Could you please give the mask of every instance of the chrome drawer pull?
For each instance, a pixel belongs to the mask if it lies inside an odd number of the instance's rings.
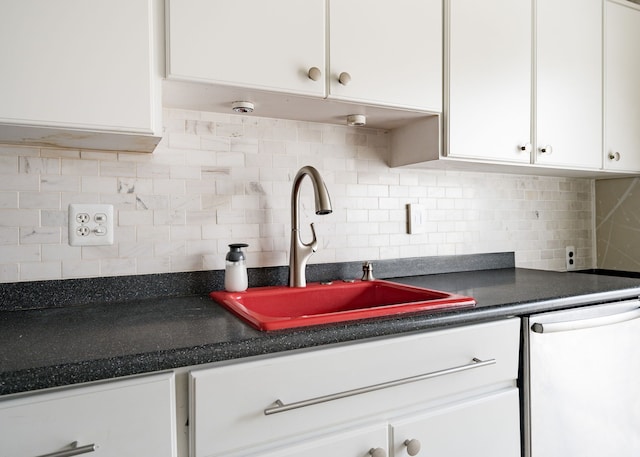
[[[92,452],[96,451],[98,447],[96,444],[92,444],[79,447],[77,441],[70,444],[71,449],[60,451],[38,456],[39,457],[70,457]]]
[[[496,359],[481,360],[477,358],[473,358],[471,363],[464,365],[396,380],[359,388],[328,395],[300,401],[288,404],[285,404],[279,399],[274,402],[274,406],[264,409],[264,415],[270,415],[309,406],[357,395],[402,385],[414,382],[451,374],[495,364]]]

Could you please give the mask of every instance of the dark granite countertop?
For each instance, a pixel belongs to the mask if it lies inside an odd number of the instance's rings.
[[[187,296],[156,297],[48,308],[0,310],[0,395],[175,368],[357,340],[433,329],[590,304],[632,297],[640,295],[640,279],[579,273],[564,273],[512,268],[501,268],[475,271],[400,277],[393,281],[473,296],[477,301],[476,308],[368,320],[271,332],[261,332],[250,327],[208,298],[206,294]]]

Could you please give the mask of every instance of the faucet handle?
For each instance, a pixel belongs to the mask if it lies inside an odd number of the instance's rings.
[[[373,265],[368,261],[367,261],[363,263],[363,272],[362,281],[371,281],[375,279],[373,275]]]
[[[302,243],[306,246],[311,248],[312,252],[316,252],[317,250],[317,245],[318,245],[316,233],[314,225],[314,222],[310,224],[312,234],[312,238],[311,242],[307,243]]]

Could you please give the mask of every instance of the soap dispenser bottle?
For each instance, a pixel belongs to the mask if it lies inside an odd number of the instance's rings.
[[[248,279],[244,253],[241,249],[248,247],[248,244],[243,243],[229,244],[230,251],[226,254],[225,281],[225,290],[231,292],[238,292],[245,291],[248,286]]]

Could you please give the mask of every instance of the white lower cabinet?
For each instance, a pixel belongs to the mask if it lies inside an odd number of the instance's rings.
[[[520,323],[516,318],[499,321],[390,338],[384,338],[244,361],[230,362],[190,372],[189,403],[190,457],[233,457],[263,455],[277,457],[298,455],[344,457],[379,457],[413,455],[417,439],[421,445],[420,455],[462,456],[470,448],[475,454],[502,457],[520,456],[519,402],[516,381],[518,372]]]
[[[333,457],[349,456],[360,457],[369,456],[378,451],[377,457],[385,457],[380,454],[388,449],[388,429],[387,424],[377,424],[351,430],[329,434],[320,438],[310,439],[297,444],[286,446],[280,449],[260,453],[261,457]]]
[[[175,385],[173,373],[162,373],[122,380],[77,386],[38,393],[16,395],[0,400],[0,455],[10,457],[35,457],[83,455],[99,457],[176,457]]]
[[[517,388],[511,388],[497,393],[463,401],[419,415],[392,422],[392,432],[393,456],[415,455],[430,456],[465,457],[469,456],[510,457],[519,456],[521,448],[520,441],[519,394]]]

